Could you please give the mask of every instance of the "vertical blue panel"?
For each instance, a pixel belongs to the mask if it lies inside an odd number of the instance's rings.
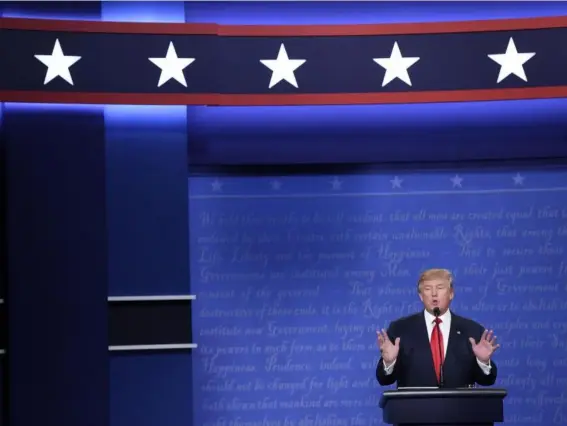
[[[154,426],[158,425],[177,426],[192,426],[192,368],[190,356],[185,353],[149,353],[145,354],[115,355],[111,358],[110,426]]]
[[[188,260],[186,111],[185,107],[123,106],[106,106],[105,111],[107,147],[107,204],[109,249],[109,294],[114,296],[140,294],[160,295],[189,293]],[[164,423],[171,426],[191,424],[191,358],[189,354],[156,353],[143,356],[116,355],[111,357],[110,417],[112,426],[147,426]]]
[[[105,111],[107,150],[108,222],[109,236],[109,295],[188,294],[188,248],[187,235],[183,234],[188,228],[186,217],[187,208],[187,108],[183,106],[166,107],[144,106],[106,106]],[[182,2],[111,2],[102,2],[102,20],[107,21],[140,21],[183,22],[185,14]]]
[[[187,232],[187,179],[186,107],[128,106],[105,106],[105,119],[107,146],[107,204],[109,243],[109,295],[146,295],[189,294],[187,235],[182,235],[181,231]]]
[[[108,364],[106,284],[107,268],[104,172],[105,168],[103,108],[66,106],[5,104],[3,125],[6,145],[8,252],[8,290],[10,295],[9,330],[10,366],[10,424],[17,425],[51,424],[61,426],[103,426],[108,424]]]
[[[105,111],[107,150],[107,204],[109,243],[109,295],[148,295],[189,294],[187,199],[187,107],[121,106],[106,106]],[[186,426],[192,424],[191,354],[152,353],[144,355],[118,355],[111,357],[110,390],[110,422],[112,426],[152,426],[158,424]],[[184,8],[182,2],[157,3],[153,2],[104,2],[102,20],[184,22]]]
[[[2,378],[6,389],[10,382],[10,393],[5,391],[3,424],[41,424],[47,422],[60,425],[108,425],[108,373],[106,293],[106,245],[104,223],[104,143],[102,109],[79,106],[12,105],[9,113],[3,104],[0,110],[5,122],[0,130],[0,140],[8,145],[10,157],[7,169],[10,185],[10,213],[16,224],[10,227],[11,237],[9,249],[10,285],[14,310],[10,313],[8,327],[11,350],[6,356],[6,373]],[[100,20],[100,2],[1,2],[1,16],[32,18]],[[55,186],[48,194],[35,191],[49,182]],[[57,161],[65,164],[62,168],[51,167]],[[25,215],[14,214],[15,209],[24,209]],[[65,241],[74,247],[62,247]]]

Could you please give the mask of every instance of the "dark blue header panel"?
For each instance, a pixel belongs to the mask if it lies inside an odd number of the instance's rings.
[[[557,47],[567,42],[567,28],[541,30],[480,33],[382,36],[284,37],[221,37],[202,35],[165,35],[69,33],[8,30],[0,32],[0,53],[5,64],[0,72],[0,90],[36,90],[86,92],[266,94],[271,93],[352,93],[495,89],[567,85],[567,53]],[[71,61],[70,57],[79,57],[68,69],[72,79],[67,80],[60,75],[46,81],[46,75],[55,72],[49,61]],[[160,77],[165,73],[153,58],[165,58],[164,63],[171,67],[171,76]],[[399,63],[404,70],[395,72]]]
[[[1,18],[0,51],[4,65],[0,71],[0,100],[8,101],[128,104],[257,105],[353,104],[406,103],[551,98],[567,96],[567,54],[558,48],[567,41],[567,17],[530,19],[404,24],[352,25],[247,26],[207,24],[151,24],[112,22],[65,21]]]

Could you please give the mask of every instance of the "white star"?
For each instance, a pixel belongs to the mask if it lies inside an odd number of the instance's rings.
[[[455,177],[450,178],[450,179],[453,184],[454,189],[456,187],[462,188],[462,184],[463,178],[457,175],[453,176]]]
[[[489,54],[488,57],[501,66],[497,81],[498,84],[507,77],[512,74],[527,82],[527,78],[524,70],[523,65],[536,54],[535,52],[527,53],[518,53],[513,38],[510,37],[506,52],[503,54]]]
[[[343,182],[338,179],[339,178],[335,176],[333,180],[330,182],[333,190],[340,190]]]
[[[173,42],[170,42],[168,48],[165,58],[148,58],[150,61],[161,69],[159,81],[157,87],[160,87],[172,78],[187,88],[187,85],[183,70],[188,66],[195,61],[195,58],[178,58]]]
[[[285,45],[281,43],[277,59],[264,59],[259,61],[273,72],[269,84],[269,88],[271,88],[284,79],[286,81],[298,89],[298,84],[295,77],[294,72],[297,69],[307,61],[304,59],[289,59],[286,51]]]
[[[271,181],[271,185],[272,189],[276,191],[280,189],[281,187],[281,182],[277,180],[273,180],[275,181]]]
[[[48,67],[44,81],[44,86],[58,76],[60,77],[70,84],[74,85],[69,68],[74,64],[81,59],[81,56],[65,56],[62,50],[59,40],[56,39],[51,55],[34,55],[34,57]]]
[[[515,185],[523,185],[525,178],[518,173],[514,176],[512,178],[514,182]]]
[[[397,176],[395,176],[393,180],[390,180],[390,181],[392,185],[392,189],[396,188],[400,188],[401,190],[401,185],[403,181],[402,179],[401,179]]]
[[[223,187],[222,181],[221,183],[218,179],[214,179],[216,180],[211,183],[211,184],[213,192],[218,192],[222,191],[222,185]]]
[[[411,80],[408,73],[408,69],[420,59],[419,57],[402,57],[402,55],[397,42],[395,42],[392,49],[391,56],[388,58],[372,58],[375,62],[386,70],[382,84],[382,88],[396,78],[398,78],[410,86],[412,85]]]

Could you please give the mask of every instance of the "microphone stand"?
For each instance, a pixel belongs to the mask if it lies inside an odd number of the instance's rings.
[[[440,378],[439,387],[442,388],[444,387],[444,355],[442,351],[441,342],[440,338],[438,341],[439,345],[439,349],[441,358],[440,369]],[[435,325],[439,328],[439,324]]]

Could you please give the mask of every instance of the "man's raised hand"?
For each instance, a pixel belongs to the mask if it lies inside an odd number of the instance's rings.
[[[493,335],[493,331],[484,330],[484,331],[478,343],[472,338],[469,338],[472,348],[474,354],[480,361],[484,363],[488,363],[492,355],[500,346],[500,345],[496,343],[496,336]]]
[[[400,339],[399,337],[395,339],[395,343],[393,344],[388,336],[386,330],[382,329],[381,331],[377,329],[377,343],[380,350],[383,361],[388,365],[394,362],[398,356]]]

